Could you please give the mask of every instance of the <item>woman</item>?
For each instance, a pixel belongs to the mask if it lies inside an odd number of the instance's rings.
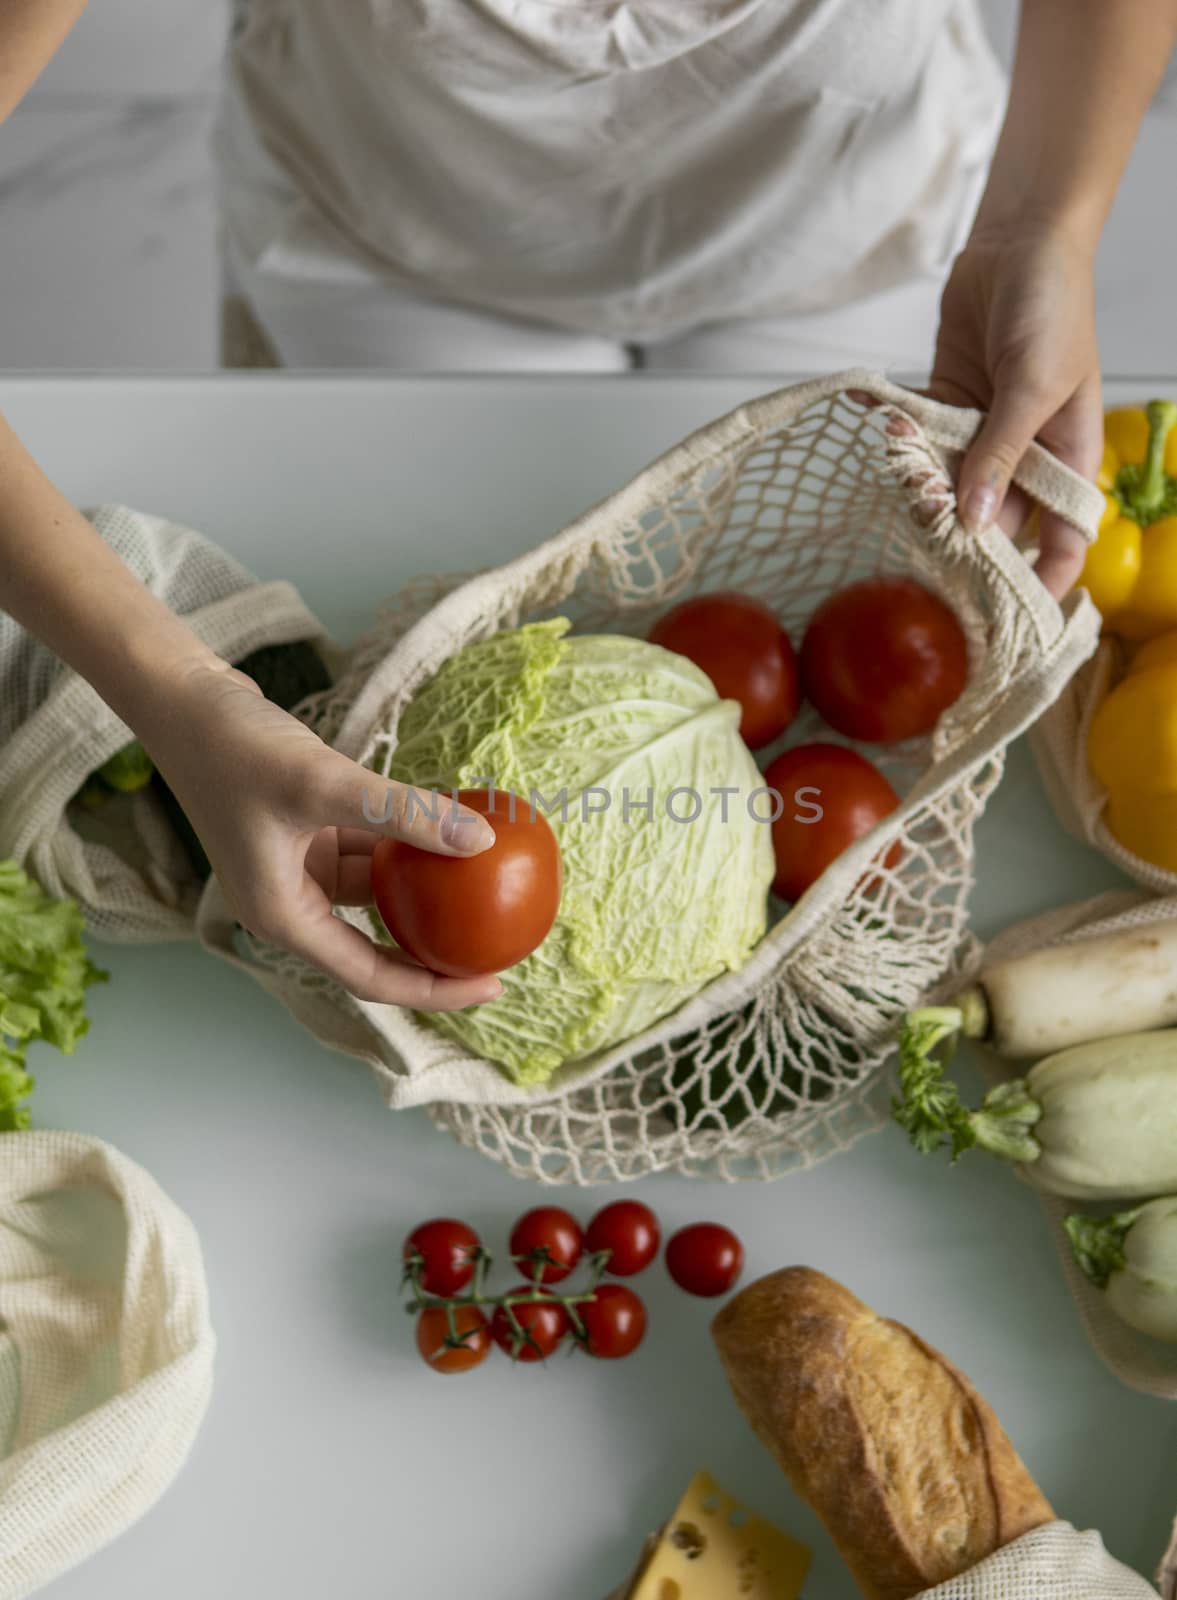
[[[1018,522],[1010,475],[1034,438],[1089,476],[1099,464],[1102,422],[1092,285],[1094,251],[1142,118],[1177,38],[1177,0],[1024,0],[1009,104],[986,175],[1000,86],[970,0],[581,0],[255,0],[235,52],[222,135],[227,245],[242,287],[282,356],[297,363],[605,369],[631,364],[744,368],[915,357],[946,266],[930,391],[989,413],[960,470],[959,498],[970,525]],[[247,928],[297,952],[365,999],[454,1007],[494,998],[498,980],[440,980],[407,965],[331,914],[331,904],[363,900],[375,830],[357,825],[365,773],[263,699],[144,590],[0,425],[0,603],[88,678],[140,737],[193,821],[238,918]],[[80,12],[85,0],[7,0],[0,17],[0,119],[17,103]],[[451,853],[487,846],[486,826],[472,819],[450,839],[401,793],[385,831]],[[1080,537],[1055,518],[1042,518],[1037,573],[1056,597],[1073,583],[1083,562]]]
[[[283,359],[294,365],[623,371],[626,367],[833,370],[853,364],[926,366],[944,274],[973,216],[1000,123],[1005,86],[973,0],[879,5],[877,0],[641,0],[641,5],[504,0],[241,0],[219,138],[228,265]]]

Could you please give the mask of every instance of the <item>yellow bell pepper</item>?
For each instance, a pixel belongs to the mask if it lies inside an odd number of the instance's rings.
[[[1097,538],[1089,550],[1079,582],[1090,593],[1108,631],[1138,642],[1177,627],[1177,432],[1177,403],[1154,400],[1144,409],[1116,409],[1105,416],[1105,450],[1098,481],[1107,499]]]
[[[1157,638],[1138,650],[1121,682],[1108,694],[1093,718],[1088,741],[1088,759],[1093,774],[1108,794],[1103,820],[1113,836],[1131,852],[1158,867],[1177,872],[1177,631]]]
[[[1149,671],[1157,667],[1172,664],[1177,666],[1177,631],[1158,636],[1150,641],[1137,647],[1131,657],[1125,670],[1126,675]]]

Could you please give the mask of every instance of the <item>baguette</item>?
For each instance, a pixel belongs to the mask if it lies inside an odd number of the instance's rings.
[[[987,1404],[958,1370],[905,1326],[877,1315],[843,1286],[813,1269],[793,1266],[752,1283],[722,1309],[711,1326],[720,1356],[740,1408],[799,1493],[821,1518],[868,1600],[904,1600],[960,1574],[1023,1534],[1056,1518]]]

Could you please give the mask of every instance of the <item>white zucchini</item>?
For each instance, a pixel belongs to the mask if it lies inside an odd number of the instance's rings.
[[[1168,1342],[1177,1343],[1177,1196],[1170,1195],[1136,1208],[1103,1218],[1072,1215],[1064,1223],[1078,1265],[1097,1287],[1104,1290],[1108,1305],[1123,1322],[1143,1333]]]
[[[1177,1026],[1177,918],[1037,951],[996,963],[983,970],[978,980],[951,1002],[960,1013],[959,1029],[965,1036],[986,1039],[1004,1058],[1035,1059],[1098,1038]]]
[[[944,1079],[936,1048],[953,1034],[952,1022],[930,1009],[909,1017],[901,1044],[900,1077],[903,1094],[893,1111],[916,1147],[927,1152],[949,1141],[955,1158],[974,1145],[1018,1164],[1025,1178],[1044,1191],[1076,1199],[1149,1198],[1177,1192],[1177,1029],[1131,1034],[1095,1041],[1060,1052],[1038,1063],[1025,1076],[993,1088],[976,1111],[963,1107],[954,1087]]]

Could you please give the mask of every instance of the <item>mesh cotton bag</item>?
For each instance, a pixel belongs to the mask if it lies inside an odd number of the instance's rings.
[[[1136,1332],[1112,1312],[1102,1291],[1095,1287],[1077,1265],[1062,1222],[1071,1213],[1092,1213],[1106,1209],[1090,1202],[1068,1200],[1045,1193],[1039,1197],[1085,1332],[1101,1360],[1122,1382],[1139,1391],[1172,1400],[1177,1399],[1177,1347]],[[986,947],[986,962],[995,962],[1044,948],[1076,944],[1085,939],[1132,928],[1146,929],[1153,924],[1177,918],[1177,897],[1162,897],[1131,890],[1111,891],[1010,926]],[[1009,1066],[984,1050],[980,1056],[991,1077],[998,1080],[1011,1076]]]
[[[208,948],[247,967],[323,1041],[372,1064],[390,1106],[428,1105],[435,1122],[522,1177],[586,1184],[632,1179],[656,1170],[768,1177],[822,1159],[883,1120],[878,1070],[890,1050],[898,1017],[947,974],[962,974],[975,954],[966,926],[975,821],[1002,773],[1004,747],[1050,703],[1095,644],[1097,617],[1085,594],[1057,607],[999,529],[974,538],[959,523],[951,485],[958,460],[981,422],[978,414],[940,406],[867,372],[850,372],[765,396],[700,430],[546,544],[502,568],[463,581],[416,584],[390,604],[335,686],[303,711],[314,730],[353,759],[374,764],[395,747],[398,718],[417,689],[456,651],[507,626],[567,614],[578,631],[645,634],[668,603],[699,591],[738,588],[771,604],[796,640],[821,596],[871,572],[910,573],[941,594],[959,615],[970,643],[970,684],[931,738],[883,753],[904,802],[870,837],[855,844],[767,934],[743,970],[716,980],[677,1012],[621,1046],[561,1067],[541,1089],[519,1087],[493,1064],[467,1055],[402,1009],[352,999],[304,963],[238,931],[215,883],[200,902],[199,933]],[[1103,499],[1095,489],[1035,447],[1018,476],[1028,492],[1092,538]],[[903,856],[880,885],[863,869],[896,840]],[[789,730],[789,743],[830,735],[806,713]],[[363,928],[364,912],[341,912]]]
[[[1109,1555],[1097,1531],[1079,1531],[1066,1522],[1056,1521],[1031,1531],[960,1576],[922,1592],[916,1600],[1157,1600],[1157,1592],[1144,1579]],[[628,1600],[656,1537],[649,1539],[634,1575],[605,1600]]]
[[[1031,1531],[960,1576],[924,1592],[918,1600],[1140,1600],[1156,1600],[1157,1591],[1139,1575],[1108,1554],[1097,1531],[1079,1531],[1069,1524],[1058,1520]]]
[[[108,1145],[68,1132],[25,1132],[0,1135],[0,1600],[19,1600],[101,1548],[150,1508],[180,1471],[204,1416],[211,1392],[214,1350],[201,1252],[194,1228],[147,1174]]]
[[[87,777],[135,736],[90,685],[8,615],[0,611],[0,858],[13,857],[51,894],[78,900],[90,932],[98,937],[131,942],[193,937],[200,884],[153,790],[117,797],[100,818],[90,818],[69,803]],[[260,646],[308,639],[332,649],[322,627],[287,581],[262,582],[213,542],[188,528],[119,506],[103,506],[87,514],[96,529],[147,587],[183,618],[198,637],[222,658],[235,663]]]

